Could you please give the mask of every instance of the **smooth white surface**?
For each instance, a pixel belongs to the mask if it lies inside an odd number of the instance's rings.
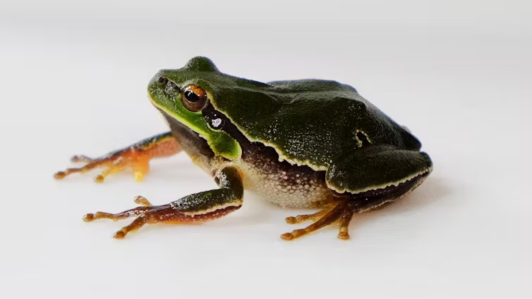
[[[0,114],[1,158],[0,177],[2,197],[0,263],[0,298],[13,298],[333,298],[337,296],[359,298],[532,298],[530,287],[532,261],[530,171],[532,68],[532,30],[531,5],[526,1],[302,1],[299,5],[282,1],[224,1],[145,1],[22,1],[0,4]],[[223,219],[200,226],[148,226],[118,242],[110,236],[130,221],[83,223],[81,215],[99,210],[118,211],[133,207],[132,197],[141,194],[158,205],[216,185],[184,156],[156,161],[144,183],[137,184],[129,173],[113,176],[100,186],[91,180],[97,172],[57,182],[51,177],[54,172],[70,166],[68,159],[74,154],[100,155],[167,129],[164,122],[146,98],[146,83],[159,68],[180,67],[192,56],[209,55],[223,72],[262,81],[316,77],[353,84],[361,94],[418,136],[433,159],[436,170],[426,182],[408,198],[381,211],[353,218],[350,242],[336,240],[337,228],[330,227],[294,242],[283,242],[278,235],[295,228],[284,223],[284,217],[305,212],[280,209],[247,195],[243,209]]]

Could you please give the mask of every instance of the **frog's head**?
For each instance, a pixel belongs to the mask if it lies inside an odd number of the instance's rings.
[[[241,149],[238,143],[225,132],[217,128],[218,120],[214,119],[209,123],[202,110],[212,104],[213,96],[213,87],[218,86],[226,86],[234,84],[230,76],[222,74],[210,59],[203,57],[194,57],[182,69],[162,69],[153,77],[148,86],[148,94],[152,102],[165,116],[176,120],[201,136],[206,139],[214,153],[230,160],[237,159],[241,154]]]

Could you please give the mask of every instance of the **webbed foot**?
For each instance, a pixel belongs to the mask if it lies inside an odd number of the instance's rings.
[[[356,210],[355,205],[346,200],[337,203],[313,214],[304,215],[300,215],[293,217],[288,217],[285,219],[288,224],[296,224],[308,221],[313,221],[314,223],[302,229],[293,230],[292,232],[281,235],[281,238],[288,241],[308,234],[336,222],[339,222],[339,232],[337,237],[340,239],[345,240],[349,239],[348,227],[353,215]]]

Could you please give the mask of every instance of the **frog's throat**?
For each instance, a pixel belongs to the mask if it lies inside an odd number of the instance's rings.
[[[153,105],[168,115],[181,123],[196,133],[201,137],[206,140],[211,149],[215,154],[232,161],[239,160],[242,154],[242,150],[238,142],[225,132],[223,131],[214,131],[209,128],[204,120],[196,123],[191,121],[179,114],[158,103],[148,92],[148,96]],[[198,117],[203,118],[200,114]]]

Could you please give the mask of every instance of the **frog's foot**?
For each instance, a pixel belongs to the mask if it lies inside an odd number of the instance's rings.
[[[73,173],[84,173],[92,170],[96,168],[104,168],[105,170],[99,175],[94,178],[96,182],[103,182],[108,175],[120,172],[128,168],[132,170],[135,177],[138,182],[143,181],[143,176],[149,172],[149,161],[153,158],[166,157],[176,154],[181,151],[179,142],[168,132],[141,141],[130,146],[124,149],[113,152],[103,157],[94,159],[83,155],[71,157],[71,161],[75,163],[87,163],[83,167],[75,168],[71,168],[58,172],[53,176],[57,179],[62,179]]]
[[[132,217],[138,217],[129,225],[124,227],[115,233],[114,238],[118,239],[122,239],[130,232],[134,232],[141,228],[144,224],[149,223],[164,222],[168,221],[167,217],[173,213],[175,213],[170,205],[152,206],[144,197],[138,196],[135,200],[136,203],[144,206],[131,209],[118,213],[99,212],[86,214],[82,219],[86,222],[91,222],[98,219],[108,219],[116,221]],[[143,200],[138,200],[140,198]],[[176,217],[171,217],[175,219]]]
[[[212,190],[190,195],[165,205],[153,206],[146,198],[139,196],[135,198],[135,202],[141,206],[118,213],[99,212],[86,214],[83,218],[84,221],[89,222],[99,219],[109,219],[116,221],[132,217],[137,217],[132,223],[115,233],[114,238],[119,239],[123,239],[128,233],[136,231],[146,224],[162,223],[171,224],[198,224],[219,218],[239,209],[243,202],[243,191],[242,178],[238,169],[234,167],[226,167],[216,174],[216,180],[221,189]]]
[[[84,155],[80,155],[78,156],[74,156],[71,158],[71,162],[76,163],[81,163],[79,162],[85,163],[89,163],[95,161],[95,159],[88,157]]]
[[[338,202],[334,205],[317,212],[317,213],[305,215],[299,215],[295,217],[287,217],[285,221],[289,224],[296,224],[308,221],[313,221],[314,223],[303,229],[298,229],[280,236],[284,240],[291,240],[308,234],[321,228],[336,222],[339,222],[339,233],[337,237],[340,239],[345,240],[349,239],[348,227],[356,208],[346,200]]]
[[[136,198],[135,196],[134,202],[142,206],[152,206],[152,205],[145,197],[141,196],[137,196]]]
[[[288,217],[284,220],[289,224],[298,224],[307,221],[312,221],[314,222],[322,217],[327,214],[330,210],[330,207],[328,210],[327,208],[312,214],[298,215],[294,217]]]
[[[64,171],[57,172],[54,176],[57,179],[62,179],[73,173],[84,173],[92,170],[96,168],[106,168],[102,173],[94,178],[95,181],[100,183],[103,182],[106,177],[111,174],[120,172],[124,170],[128,167],[134,169],[135,176],[138,182],[142,180],[143,175],[147,173],[149,168],[148,163],[149,159],[147,159],[141,155],[137,155],[133,156],[127,149],[118,153],[104,158],[96,159],[91,159],[84,156],[74,156],[71,160],[74,162],[87,162],[85,166],[77,168],[69,168]],[[80,157],[84,157],[81,160]]]

